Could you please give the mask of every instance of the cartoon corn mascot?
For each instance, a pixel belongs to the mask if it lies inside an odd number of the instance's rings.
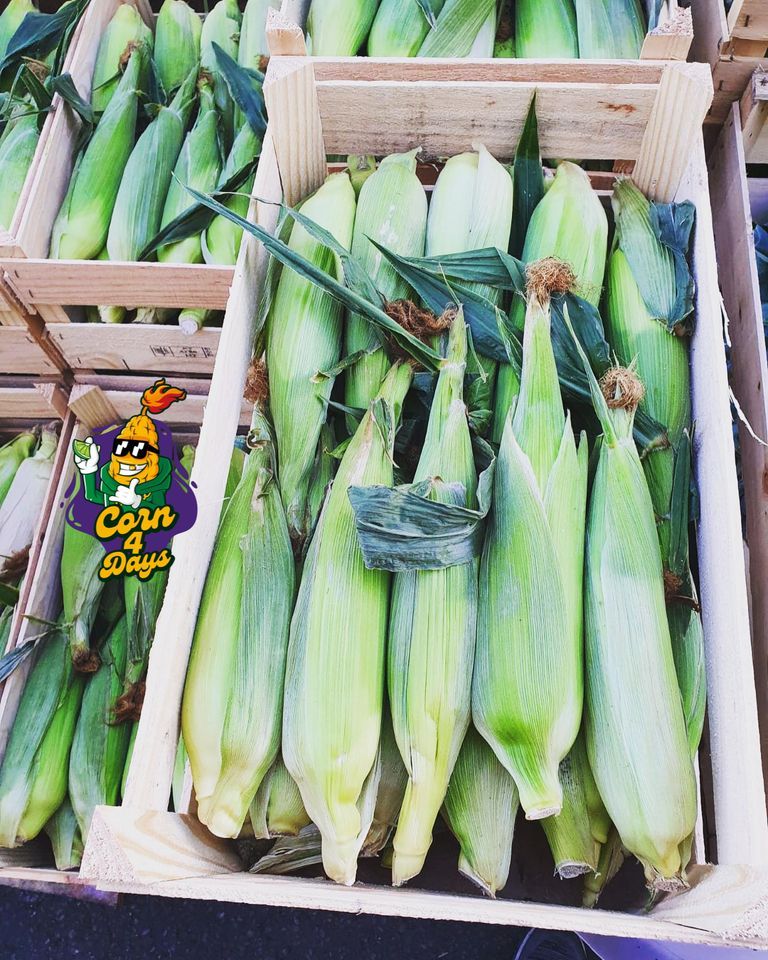
[[[117,503],[125,510],[136,510],[142,506],[153,508],[165,506],[165,498],[172,481],[172,465],[169,459],[160,455],[157,429],[149,414],[158,414],[167,409],[171,404],[185,399],[187,391],[170,385],[163,379],[159,379],[141,395],[141,413],[130,418],[123,426],[114,441],[110,461],[99,470],[100,446],[89,436],[84,441],[74,440],[74,462],[83,479],[84,495],[88,501],[104,506]]]

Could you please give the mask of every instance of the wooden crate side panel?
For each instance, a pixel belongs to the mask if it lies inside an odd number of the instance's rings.
[[[759,740],[741,529],[740,509],[731,423],[730,400],[723,337],[712,220],[703,143],[701,139],[676,199],[694,201],[697,211],[693,251],[697,312],[691,354],[695,468],[701,506],[697,533],[702,614],[706,647],[709,726],[719,863],[768,866],[768,827]]]
[[[733,0],[727,18],[730,36],[734,38],[752,41],[762,44],[763,51],[768,44],[768,8],[762,0]]]
[[[0,326],[0,368],[4,373],[23,374],[56,374],[59,369],[26,327],[18,326]]]

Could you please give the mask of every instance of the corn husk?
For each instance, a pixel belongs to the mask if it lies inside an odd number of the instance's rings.
[[[509,874],[515,823],[518,809],[518,794],[513,780],[499,762],[490,747],[474,728],[470,727],[467,733],[451,777],[443,809],[445,819],[460,845],[459,871],[491,898],[506,885]]]
[[[315,56],[327,56],[342,57],[355,55],[367,37],[377,11],[379,0],[312,0],[307,19],[306,31],[308,52]]]
[[[186,80],[190,73],[197,74],[200,66],[200,54],[202,23],[200,16],[183,0],[164,0],[156,20],[154,56],[159,78],[167,95],[173,94]]]
[[[194,98],[196,75],[191,71],[169,106],[159,108],[157,115],[141,135],[129,157],[119,187],[107,238],[108,259],[135,261],[146,246],[159,230],[166,198],[173,171],[183,143],[184,133]],[[169,3],[183,3],[183,0],[165,0],[164,7]]]
[[[192,198],[187,189],[189,187],[206,194],[213,192],[219,180],[222,163],[218,132],[219,117],[212,87],[206,80],[199,83],[199,112],[192,130],[187,134],[175,165],[165,201],[161,221],[161,228],[166,226],[192,205]],[[200,233],[180,241],[162,246],[157,250],[157,259],[162,262],[191,263],[203,263],[203,257]]]
[[[95,62],[92,81],[91,105],[97,115],[103,114],[116,92],[121,81],[121,72],[125,56],[131,44],[144,46],[148,51],[152,50],[154,40],[152,31],[142,18],[135,6],[130,3],[121,3],[106,28],[100,39]],[[142,83],[146,76],[147,61],[144,61],[136,83],[143,89]]]
[[[121,617],[100,651],[102,664],[87,683],[73,740],[69,769],[69,795],[84,842],[86,842],[93,812],[98,805],[115,806],[118,802],[131,734],[131,723],[115,723],[115,703],[123,690],[128,642],[126,619]]]
[[[320,833],[314,825],[310,824],[303,829],[297,837],[290,836],[280,837],[269,851],[263,856],[250,868],[250,872],[257,874],[283,875],[293,873],[322,862]]]
[[[311,822],[304,806],[298,786],[288,772],[281,755],[279,755],[263,780],[250,807],[250,819],[256,839],[267,839],[282,836],[297,836]]]
[[[34,455],[21,462],[0,508],[0,579],[9,566],[15,566],[20,556],[28,553],[34,538],[34,534],[40,520],[53,469],[53,461],[59,441],[55,430],[46,428],[42,433],[40,443]]]
[[[243,14],[237,60],[240,65],[248,69],[261,69],[261,58],[269,54],[266,38],[266,20],[269,9],[280,9],[280,0],[247,0]]]
[[[646,32],[645,18],[639,0],[574,0],[576,16],[580,59],[639,59]]]
[[[408,777],[397,743],[392,725],[391,712],[387,704],[383,712],[380,745],[380,760],[381,770],[372,823],[361,852],[361,856],[368,857],[377,856],[386,847],[395,828],[402,804]]]
[[[38,116],[34,113],[29,113],[16,121],[11,129],[0,145],[0,181],[3,185],[3,189],[0,193],[0,228],[8,230],[11,225],[17,205],[39,141]]]
[[[25,685],[0,769],[0,847],[14,847],[36,837],[66,798],[69,756],[84,685],[84,679],[74,671],[69,655],[66,634],[56,626],[42,643]]]
[[[415,172],[417,150],[406,154],[392,155],[382,160],[376,173],[367,178],[360,191],[355,220],[351,251],[386,300],[408,299],[413,293],[379,250],[369,240],[376,240],[402,256],[423,257],[427,215],[426,194]],[[390,363],[380,339],[367,321],[358,316],[349,315],[345,331],[344,353],[347,357],[361,350],[370,351],[348,369],[345,380],[345,404],[364,411],[377,392]]]
[[[19,434],[0,448],[0,508],[4,501],[12,484],[13,480],[20,465],[24,460],[32,455],[37,445],[37,438],[34,432],[26,431]]]
[[[53,226],[50,253],[51,258],[68,259],[91,259],[99,256],[105,245],[122,178],[134,146],[142,74],[146,63],[145,48],[137,48],[132,52],[125,71],[89,143],[73,171],[68,190]],[[127,3],[120,7],[132,9]]]
[[[411,0],[382,0],[377,12],[368,37],[367,52],[370,57],[412,57],[416,56],[430,28],[429,23],[419,5]],[[430,0],[429,5],[433,15],[437,18],[446,0]]]
[[[314,284],[290,270],[282,270],[267,322],[267,366],[270,373],[270,403],[277,441],[280,487],[292,538],[302,540],[307,537],[309,524],[307,504],[312,468],[323,422],[326,418],[326,403],[334,383],[333,377],[316,378],[319,372],[331,369],[341,358],[343,308]],[[346,173],[331,175],[319,190],[302,205],[302,213],[332,233],[338,242],[348,250],[351,242],[355,210],[354,192]],[[336,256],[307,233],[299,224],[294,224],[288,243],[293,249],[331,274],[339,270]]]
[[[284,675],[289,623],[294,597],[294,562],[285,517],[275,481],[274,451],[268,424],[261,413],[256,412],[249,441],[253,445],[239,483],[228,504],[217,538],[213,559],[202,597],[182,703],[182,728],[197,797],[199,819],[217,836],[237,837],[259,786],[276,758],[279,747]]]
[[[570,422],[563,409],[550,334],[549,306],[530,296],[526,318],[520,395],[513,413],[508,416],[497,460],[493,498],[481,564],[477,648],[473,686],[473,721],[515,780],[527,819],[539,819],[558,814],[563,803],[557,768],[574,743],[581,721],[583,693],[582,660],[582,577],[587,476],[587,444],[583,436],[578,451]],[[547,638],[547,657],[541,657],[542,636]]]
[[[436,19],[436,23],[428,32],[418,52],[418,57],[458,57],[492,55],[495,26],[496,5],[495,0],[446,0]],[[488,32],[488,22],[493,19],[493,28],[485,43],[491,52],[476,51],[473,55],[473,47],[482,31]]]
[[[287,768],[299,786],[307,812],[323,836],[323,867],[330,878],[349,885],[355,881],[357,858],[372,822],[379,775],[377,758],[382,715],[386,629],[390,576],[386,571],[365,569],[356,533],[354,515],[348,496],[349,486],[392,485],[394,440],[401,407],[413,375],[409,364],[396,364],[388,373],[377,396],[346,449],[311,542],[291,624],[283,723],[283,753]]]
[[[597,873],[587,873],[584,878],[584,884],[582,898],[582,907],[591,908],[596,905],[605,888],[618,872],[626,858],[626,853],[615,827],[611,826],[607,840],[601,847]]]
[[[202,238],[202,249],[204,260],[208,264],[235,265],[242,236],[242,229],[223,216],[217,215],[212,220]],[[238,132],[221,174],[221,182],[225,183],[260,151],[261,140],[246,122]],[[237,192],[224,201],[224,206],[243,217],[247,215],[255,175],[252,175],[240,188]]]
[[[238,61],[238,49],[242,16],[236,0],[218,0],[206,17],[202,25],[200,62],[202,69],[212,75],[215,104],[221,122],[223,134],[228,145],[232,143],[235,131],[234,118],[234,104],[225,80],[218,67],[218,62],[213,45],[215,43],[234,60]]]
[[[95,537],[66,523],[64,529],[61,569],[63,616],[65,626],[69,634],[72,660],[77,667],[92,667],[90,644],[91,630],[95,620],[105,582],[99,578],[98,571],[104,557],[104,547]]]
[[[69,799],[67,797],[45,826],[45,830],[51,842],[56,869],[64,871],[78,868],[81,863],[84,848],[79,826]]]
[[[522,258],[526,265],[547,257],[554,257],[568,264],[572,269],[576,278],[576,287],[574,292],[596,306],[600,300],[606,261],[608,226],[605,211],[585,172],[575,164],[567,161],[559,164],[554,180],[535,209],[527,230]],[[512,367],[505,367],[499,374],[494,409],[493,435],[495,440],[500,441],[507,413],[511,407],[519,389],[516,375]],[[521,298],[515,298],[510,313],[511,321],[521,331],[524,325],[525,306]]]
[[[420,873],[432,840],[432,830],[447,791],[449,779],[470,721],[472,668],[477,624],[478,559],[474,561],[437,570],[411,570],[394,576],[388,654],[388,679],[394,731],[409,777],[394,839],[393,885],[400,885]],[[477,478],[463,390],[467,351],[466,329],[461,312],[451,327],[447,356],[441,366],[422,451],[413,482],[433,481],[428,499],[476,509]]]
[[[586,705],[586,735],[589,760],[601,797],[625,847],[642,861],[648,884],[654,891],[681,887],[696,816],[696,784],[674,664],[662,580],[662,563],[651,498],[632,434],[634,411],[631,391],[636,390],[631,374],[624,373],[610,390],[611,410],[591,377],[593,400],[604,432],[588,510],[585,573]]]
[[[515,0],[515,36],[516,56],[520,58],[541,59],[577,58],[579,56],[577,26],[573,0]]]
[[[33,13],[37,9],[32,0],[10,0],[0,15],[0,59],[4,58],[9,42],[22,22],[27,13]]]

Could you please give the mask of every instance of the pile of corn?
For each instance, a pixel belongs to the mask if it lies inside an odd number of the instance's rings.
[[[105,550],[99,539],[66,523],[64,528],[61,567],[62,609],[55,623],[38,622],[32,662],[0,766],[0,847],[15,848],[45,831],[50,839],[57,868],[64,870],[78,867],[94,809],[99,804],[116,805],[121,796],[143,699],[145,673],[156,620],[166,591],[167,571],[155,573],[147,582],[132,576],[106,583],[97,575]],[[178,470],[182,478],[188,478],[194,457],[194,447],[184,446]],[[12,485],[5,502],[14,495]]]
[[[148,259],[177,263],[235,264],[242,231],[223,218],[215,218],[203,229],[155,248],[158,235],[194,205],[187,186],[206,193],[220,189],[259,155],[262,131],[254,130],[235,102],[219,62],[222,55],[248,84],[260,85],[258,69],[265,53],[265,19],[271,0],[249,0],[242,14],[236,0],[220,0],[203,20],[184,0],[164,0],[153,32],[131,3],[121,3],[100,40],[93,74],[91,103],[95,122],[93,132],[76,159],[70,183],[51,233],[51,258],[132,261]],[[191,308],[180,311],[131,305],[136,323],[178,323],[187,334],[221,320],[219,312]],[[87,309],[87,319],[122,323],[130,310],[120,305]],[[228,207],[244,215],[253,181],[252,173],[227,200]]]
[[[318,56],[353,56],[361,53],[376,57],[424,57],[638,59],[647,29],[666,22],[669,15],[664,2],[650,25],[640,0],[422,0],[312,0],[307,22],[307,42],[309,53]]]
[[[370,175],[335,173],[303,204],[288,239],[289,257],[271,294],[246,466],[222,518],[197,622],[182,708],[182,728],[202,822],[218,837],[298,835],[272,863],[312,863],[319,843],[325,874],[344,885],[355,882],[358,856],[382,853],[397,886],[419,875],[442,816],[460,844],[459,870],[492,896],[508,881],[517,808],[542,824],[560,877],[584,877],[584,903],[592,904],[629,853],[641,862],[651,891],[682,887],[698,810],[693,762],[703,723],[701,628],[687,557],[687,483],[682,551],[674,533],[675,491],[689,463],[690,398],[686,331],[670,325],[682,270],[654,231],[650,203],[628,178],[616,182],[612,202],[616,229],[610,251],[607,214],[584,169],[564,161],[533,211],[524,239],[525,291],[487,279],[460,284],[444,256],[510,246],[514,191],[510,171],[481,148],[447,160],[429,201],[416,173],[416,152],[386,157]],[[433,270],[468,311],[483,305],[521,346],[522,361],[489,356],[455,305],[439,316],[419,306],[415,292],[380,245],[403,258],[433,257]],[[369,292],[368,301],[431,347],[437,374],[431,378],[356,311],[345,313],[336,280]],[[571,328],[567,299],[580,311],[605,317],[605,364],[599,384]],[[581,403],[562,393],[559,370],[565,340],[584,379]],[[640,458],[633,431],[637,411],[664,436]],[[458,522],[482,534],[469,554],[454,543]]]

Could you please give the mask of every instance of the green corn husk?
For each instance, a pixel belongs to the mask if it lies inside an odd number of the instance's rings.
[[[185,308],[179,312],[177,320],[179,327],[184,334],[188,335],[192,335],[197,332],[205,326],[211,325],[220,314],[220,311],[210,310],[199,308]]]
[[[415,172],[417,150],[409,153],[389,156],[382,160],[377,171],[365,181],[359,195],[353,234],[351,251],[375,285],[388,301],[412,297],[411,290],[381,253],[369,240],[375,239],[402,256],[422,257],[424,253],[427,212],[426,194]],[[369,323],[359,316],[349,315],[345,331],[344,353],[347,357],[361,350],[371,351],[349,368],[345,380],[345,403],[354,408],[365,409],[376,394],[390,364],[380,339]]]
[[[280,9],[280,0],[247,0],[243,14],[237,60],[240,65],[248,69],[261,69],[261,58],[269,54],[266,38],[266,20],[269,9]]]
[[[459,871],[492,898],[506,885],[510,868],[515,824],[519,803],[517,790],[514,782],[483,738],[470,726],[456,762],[445,799],[443,814],[450,829],[460,844]]]
[[[66,523],[64,530],[61,570],[63,613],[64,622],[69,634],[72,660],[76,667],[93,669],[93,660],[90,647],[90,637],[104,587],[104,581],[99,578],[98,571],[104,557],[104,547],[95,537]]]
[[[478,560],[437,570],[415,570],[396,574],[393,584],[388,652],[388,681],[394,731],[409,777],[394,839],[393,884],[398,886],[420,873],[432,840],[432,829],[443,802],[453,768],[470,721],[472,672],[477,624]],[[463,390],[467,351],[467,333],[461,312],[451,327],[446,359],[442,362],[425,438],[414,482],[432,481],[429,499],[476,509],[477,478]]]
[[[180,736],[177,746],[172,781],[172,807],[174,812],[180,813],[187,812],[183,804],[183,797],[186,774],[186,769],[188,760],[183,740],[183,736]]]
[[[303,541],[309,533],[307,501],[313,462],[334,379],[330,376],[313,383],[317,372],[331,369],[341,358],[343,308],[326,293],[291,270],[283,270],[268,317],[266,358],[270,376],[270,403],[277,441],[280,489],[292,538]],[[350,249],[355,212],[355,197],[347,173],[332,174],[314,195],[301,206],[302,213],[330,232],[343,247]],[[336,273],[339,269],[336,256],[312,237],[297,223],[291,229],[289,247],[330,273]]]
[[[126,53],[131,45],[139,45],[151,52],[153,45],[153,35],[151,30],[131,3],[121,3],[100,39],[93,73],[91,103],[94,112],[98,115],[103,114],[117,90],[121,80],[120,72]],[[143,61],[135,84],[141,89],[146,75],[147,61]]]
[[[196,74],[191,71],[168,107],[160,107],[155,118],[144,131],[130,154],[120,184],[108,233],[107,248],[111,260],[136,261],[144,248],[159,230],[166,198],[173,171],[183,143],[184,133],[194,98]],[[183,3],[183,0],[165,0],[164,7],[169,3]]]
[[[140,324],[151,324],[164,325],[172,323],[175,319],[176,311],[172,308],[163,308],[144,306],[138,308],[132,322]]]
[[[11,606],[3,606],[0,610],[0,652],[7,652],[8,645],[15,607]]]
[[[502,41],[496,41],[494,45],[493,58],[516,58],[516,47],[514,37],[510,37]]]
[[[310,824],[296,837],[280,837],[266,854],[260,858],[250,869],[251,873],[258,874],[283,875],[293,873],[299,870],[322,863],[321,846],[321,835],[314,825]]]
[[[417,53],[418,57],[464,57],[472,55],[473,47],[481,31],[486,30],[489,20],[493,18],[494,27],[490,32],[489,46],[492,53],[495,25],[496,5],[495,0],[446,0],[436,20],[435,26],[430,29]],[[475,55],[483,56],[482,52]]]
[[[67,797],[45,826],[45,830],[51,842],[56,868],[61,871],[75,869],[80,866],[84,847],[78,823],[69,799]]]
[[[69,655],[66,635],[62,628],[57,626],[42,644],[23,690],[19,706],[0,769],[0,847],[13,847],[36,837],[66,797],[69,756],[84,686],[84,678],[74,671]]]
[[[382,0],[377,12],[368,37],[367,52],[370,57],[416,57],[430,28],[427,18],[414,0]],[[445,0],[428,0],[433,16],[437,17],[445,4]]]
[[[21,462],[0,508],[0,578],[4,578],[8,567],[18,568],[20,558],[29,553],[40,518],[53,471],[53,461],[58,443],[56,430],[47,428],[42,431],[40,443],[34,454]]]
[[[574,272],[577,283],[574,292],[596,306],[600,300],[606,261],[608,228],[606,213],[584,170],[573,163],[567,161],[559,164],[554,180],[535,209],[528,227],[522,257],[526,265],[547,257],[554,257],[568,264]],[[516,375],[511,367],[504,367],[499,375],[494,408],[493,437],[499,443],[507,414],[519,389]],[[510,313],[513,324],[521,331],[524,325],[525,306],[521,298],[515,298]]]
[[[291,626],[285,691],[283,749],[285,764],[299,786],[307,812],[323,836],[323,867],[330,878],[349,885],[355,881],[357,858],[371,825],[378,782],[378,747],[381,728],[387,615],[390,577],[386,571],[365,568],[356,533],[354,515],[347,491],[351,485],[392,485],[394,438],[402,404],[413,376],[410,364],[393,365],[345,452],[310,545]]]
[[[573,0],[515,0],[515,34],[516,54],[518,58],[541,59],[578,58],[579,54],[576,17]]]
[[[584,59],[639,59],[646,32],[645,18],[639,0],[574,0],[578,36],[579,58]]]
[[[448,160],[438,178],[430,202],[425,255],[432,257],[492,247],[506,250],[509,243],[513,211],[513,188],[511,178],[506,168],[492,157],[484,147],[480,146],[477,153],[467,153],[455,156]],[[467,405],[471,411],[492,411],[497,365],[494,361],[470,354],[467,371],[471,382],[467,390]],[[467,284],[473,291],[497,306],[501,305],[501,292],[487,284]]]
[[[129,740],[120,786],[120,795],[121,799],[125,795],[128,778],[134,750],[135,742],[138,731],[138,721],[134,721],[128,724],[130,728]]]
[[[651,498],[632,434],[637,378],[627,371],[619,371],[610,382],[611,410],[601,392],[584,357],[585,371],[590,379],[594,405],[604,431],[588,510],[585,570],[586,705],[586,736],[589,761],[601,796],[625,846],[644,864],[647,882],[654,891],[681,887],[696,816],[696,784],[674,663],[662,581],[662,563]],[[645,723],[637,723],[640,709]]]
[[[597,872],[585,874],[582,898],[582,907],[591,908],[597,905],[599,898],[607,885],[615,876],[623,864],[626,857],[626,852],[616,829],[611,825],[607,840],[601,847]]]
[[[356,196],[359,200],[361,190],[366,180],[376,172],[378,167],[376,159],[373,155],[349,155],[347,158],[347,170]]]
[[[18,119],[0,145],[0,181],[3,185],[3,189],[0,193],[0,228],[7,230],[10,228],[21,193],[39,141],[38,116],[32,112]]]
[[[223,216],[217,215],[212,220],[202,238],[202,250],[204,259],[207,264],[232,265],[236,263],[242,236],[242,229]],[[222,171],[220,183],[225,183],[260,151],[261,139],[247,123],[240,128]],[[236,193],[226,199],[224,204],[228,209],[243,217],[247,216],[250,196],[255,178],[255,173],[240,188]]]
[[[147,61],[145,48],[139,47],[132,52],[125,71],[89,143],[74,169],[68,190],[53,226],[50,251],[50,257],[60,259],[91,259],[99,256],[105,245],[122,178],[134,146],[142,74]],[[121,8],[132,8],[126,3]]]
[[[217,537],[215,551],[203,593],[188,670],[182,706],[182,731],[191,764],[200,820],[217,836],[237,837],[257,789],[275,759],[280,745],[280,722],[289,623],[294,599],[294,562],[287,526],[275,478],[275,456],[268,423],[257,409],[249,440],[254,448],[246,460],[240,482],[230,500]]]
[[[563,792],[563,807],[560,815],[542,820],[542,825],[555,861],[556,872],[561,878],[566,879],[589,873],[597,874],[603,845],[607,842],[612,825],[597,790],[586,753],[584,737],[580,734],[570,752],[560,765],[559,777]]]
[[[0,61],[5,55],[9,42],[27,14],[35,12],[37,8],[31,0],[10,0],[0,16]]]
[[[22,462],[32,455],[37,445],[37,438],[34,432],[26,431],[19,434],[0,448],[0,508],[7,495],[17,471]]]
[[[100,651],[102,664],[86,685],[71,751],[69,770],[69,796],[85,843],[93,813],[98,805],[115,806],[118,802],[131,735],[131,723],[115,723],[115,704],[123,689],[128,643],[128,632],[125,618],[120,618]]]
[[[380,745],[380,756],[381,772],[372,822],[361,851],[361,857],[376,857],[388,844],[390,837],[396,826],[408,780],[408,774],[403,763],[392,726],[391,712],[387,703],[383,712]]]
[[[539,819],[558,814],[563,803],[557,768],[575,742],[581,721],[583,694],[582,659],[582,582],[588,451],[584,435],[578,449],[569,418],[564,413],[550,335],[549,303],[542,305],[530,295],[526,317],[520,395],[504,429],[496,467],[493,504],[489,517],[481,564],[477,648],[473,686],[473,721],[515,780],[527,819]],[[547,638],[547,656],[542,658],[542,636]]]
[[[222,163],[218,132],[219,118],[213,88],[206,79],[199,83],[199,112],[192,130],[187,134],[175,165],[165,201],[161,221],[161,229],[191,206],[191,198],[187,186],[206,194],[213,192],[219,180]],[[200,233],[180,241],[162,246],[157,250],[157,259],[162,262],[189,263],[203,263],[203,257]]]
[[[237,0],[219,0],[207,15],[202,25],[200,62],[202,69],[212,76],[216,110],[219,115],[226,144],[231,145],[234,137],[234,104],[225,80],[219,71],[217,58],[213,47],[214,43],[237,62],[241,21],[242,17]]]
[[[157,570],[147,581],[134,576],[123,577],[124,603],[126,612],[127,646],[127,658],[124,687],[124,693],[129,693],[133,687],[141,681],[145,673],[156,622],[163,602],[169,570]]]
[[[263,780],[250,807],[250,819],[256,839],[268,839],[280,836],[297,836],[311,822],[303,803],[299,789],[285,766],[282,756],[279,755]]]
[[[185,83],[190,73],[197,74],[200,67],[200,53],[202,29],[201,17],[183,0],[164,0],[156,21],[154,55],[158,76],[168,97]]]
[[[314,530],[327,494],[329,486],[335,474],[339,461],[332,454],[337,445],[334,429],[331,423],[326,422],[322,428],[315,458],[309,490],[308,501],[309,528],[310,532]]]
[[[325,56],[342,57],[355,56],[367,37],[377,11],[379,0],[312,0],[307,19],[306,31],[308,52],[315,56]]]
[[[471,58],[491,59],[494,55],[495,39],[497,24],[496,4],[494,3],[493,8],[479,30],[472,45],[468,56]]]

